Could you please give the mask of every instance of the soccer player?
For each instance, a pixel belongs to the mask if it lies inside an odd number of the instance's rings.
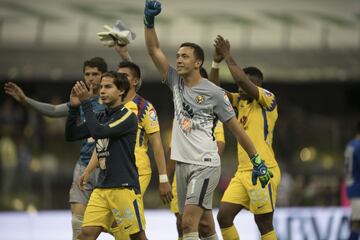
[[[174,118],[172,138],[171,159],[176,160],[176,177],[179,212],[182,216],[182,222],[183,240],[197,240],[199,235],[198,228],[200,222],[209,227],[209,232],[201,239],[213,240],[218,239],[212,214],[212,196],[220,176],[220,159],[213,132],[218,119],[226,124],[248,154],[253,164],[254,178],[259,180],[265,186],[271,178],[271,174],[257,152],[253,144],[244,131],[237,123],[234,111],[224,90],[200,76],[200,69],[204,60],[204,53],[199,45],[192,43],[182,43],[176,54],[176,70],[170,66],[168,60],[161,49],[154,27],[155,16],[161,12],[161,4],[157,1],[146,1],[144,10],[145,40],[148,51],[164,82],[173,92],[174,110]]]
[[[182,240],[183,232],[182,234],[181,223],[181,216],[179,213],[177,193],[176,182],[176,175],[174,174],[175,168],[175,161],[170,159],[168,163],[167,170],[169,176],[173,176],[172,179],[173,179],[172,184],[172,193],[174,197],[171,201],[170,206],[170,211],[175,214],[176,220],[176,224],[178,235],[178,240]],[[218,149],[218,152],[220,156],[222,155],[225,145],[225,140],[223,124],[219,120],[214,130],[214,135]],[[208,226],[203,225],[200,221],[199,228],[199,232],[200,236],[202,235],[206,235],[205,233],[208,229],[207,230]],[[200,75],[204,78],[208,78],[208,75],[205,69],[202,67],[200,70]],[[171,149],[171,143],[169,146],[168,152],[170,153]],[[170,154],[167,155],[170,156]]]
[[[214,62],[210,76],[219,85],[219,73],[217,63],[224,59],[239,89],[239,93],[227,93],[230,100],[233,106],[237,111],[237,116],[238,124],[244,128],[246,133],[254,143],[259,153],[274,176],[265,188],[254,180],[253,178],[251,182],[253,167],[249,160],[247,152],[239,145],[237,146],[238,150],[238,168],[223,196],[217,218],[221,229],[222,235],[224,240],[233,240],[240,239],[233,222],[236,215],[244,208],[250,210],[254,215],[255,221],[260,231],[262,240],[272,240],[277,239],[273,226],[273,214],[275,206],[277,189],[280,182],[280,171],[272,148],[273,132],[278,115],[276,100],[274,94],[262,88],[263,76],[262,72],[258,69],[254,67],[250,67],[243,70],[236,64],[230,53],[230,43],[219,35],[215,40],[215,45]]]
[[[360,120],[357,124],[356,133],[355,137],[349,141],[347,145],[344,153],[345,159],[345,164],[346,184],[348,197],[350,198],[351,204],[351,232],[349,240],[358,240],[360,235]]]
[[[92,160],[84,171],[84,175],[82,176],[81,183],[86,183],[91,172],[99,165],[100,171],[97,181],[96,186],[91,195],[85,213],[81,234],[78,239],[88,240],[97,238],[102,231],[108,231],[114,219],[120,226],[129,233],[131,239],[145,240],[144,214],[141,208],[141,199],[139,179],[135,161],[135,147],[137,130],[138,124],[136,115],[130,110],[125,107],[122,103],[128,92],[130,84],[126,75],[115,72],[108,72],[102,75],[101,82],[100,97],[103,104],[106,105],[106,110],[95,115],[90,99],[91,94],[84,82],[77,82],[73,88],[70,99],[70,109],[66,124],[66,139],[70,141],[85,139],[92,137],[96,143],[96,151],[98,162]],[[77,119],[80,112],[78,101],[73,101],[75,95],[80,100],[86,121],[77,126]]]
[[[94,139],[90,137],[81,141],[80,154],[78,161],[76,163],[73,174],[73,180],[69,195],[69,199],[72,215],[72,220],[73,240],[75,240],[76,236],[80,234],[83,217],[88,200],[96,182],[97,169],[93,172],[86,185],[81,189],[77,182],[90,160],[95,144]],[[20,87],[19,87],[14,83],[10,82],[5,84],[5,92],[24,105],[31,108],[45,116],[52,117],[67,117],[69,110],[69,103],[65,103],[57,105],[53,105],[37,101],[26,96]],[[103,58],[96,57],[84,62],[83,69],[84,80],[87,86],[90,86],[93,95],[91,96],[90,101],[95,112],[100,112],[104,110],[104,106],[100,102],[99,97],[100,83],[101,75],[107,71],[107,65]],[[84,115],[81,109],[80,112],[80,121],[84,121]]]
[[[155,160],[159,176],[159,188],[160,196],[164,204],[170,203],[172,197],[171,186],[168,180],[164,150],[163,147],[160,132],[160,128],[156,111],[152,104],[147,100],[136,93],[140,89],[141,83],[141,72],[139,66],[128,60],[131,60],[128,50],[127,45],[120,45],[116,44],[115,49],[124,61],[119,63],[117,72],[125,74],[128,78],[130,85],[129,91],[123,102],[125,106],[134,112],[138,118],[138,128],[135,151],[136,165],[138,169],[141,193],[143,198],[151,179],[151,168],[150,159],[148,155],[148,144],[149,142],[153,150]],[[128,239],[125,232],[120,229],[115,227],[111,231],[117,240]]]

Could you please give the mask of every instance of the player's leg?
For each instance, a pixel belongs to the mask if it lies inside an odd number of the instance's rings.
[[[182,240],[183,232],[182,234],[181,221],[182,216],[179,213],[178,202],[177,189],[176,178],[176,174],[174,174],[174,176],[172,184],[172,190],[173,198],[170,203],[170,211],[175,214],[176,220],[176,226],[178,234],[178,240]]]
[[[246,188],[243,183],[243,176],[245,171],[237,171],[235,175],[231,180],[229,185],[224,193],[221,201],[219,210],[217,218],[221,231],[224,240],[235,240],[240,239],[239,235],[236,228],[234,224],[234,220],[237,214],[244,208],[249,208],[250,200]]]
[[[78,182],[78,180],[82,174],[86,166],[81,165],[79,161],[78,161],[75,166],[73,174],[73,181],[72,186],[69,193],[69,199],[72,216],[72,220],[73,240],[80,234],[83,220],[83,217],[85,212],[86,206],[90,197],[91,193],[95,186],[98,173],[97,169],[91,174],[89,180],[84,189],[80,189]]]
[[[214,218],[212,212],[212,210],[204,210],[204,212],[200,220],[198,228],[200,239],[205,240],[216,240],[218,239],[215,231],[215,223]]]
[[[141,202],[142,197],[141,194],[136,194],[133,189],[123,188],[118,189],[107,189],[107,198],[113,217],[121,231],[123,232],[132,239],[146,240],[145,229],[145,222],[144,211],[143,206]]]
[[[273,213],[275,208],[276,196],[277,190],[280,183],[281,175],[279,167],[274,167],[270,169],[274,175],[274,176],[266,187],[262,188],[260,183],[258,182],[256,186],[249,187],[248,190],[251,201],[250,210],[254,215],[255,221],[261,234],[261,240],[276,240],[277,238],[273,225]]]
[[[85,240],[91,240],[95,239],[99,236],[102,231],[108,231],[109,228],[113,220],[114,219],[110,208],[107,203],[107,195],[108,189],[95,189],[91,196],[88,204],[85,211],[82,229],[78,239]]]
[[[224,240],[236,240],[240,239],[239,235],[236,228],[234,224],[234,220],[236,216],[244,207],[241,205],[222,201],[220,204],[219,213],[218,211],[217,219],[221,230],[221,234],[222,234]]]
[[[102,228],[102,227],[93,226],[89,227],[84,227],[81,232],[82,233],[78,236],[77,240],[96,240],[97,238],[100,234],[103,229]]]
[[[146,174],[148,175],[141,175],[139,176],[139,180],[142,198],[141,199],[142,208],[144,209],[143,202],[143,198],[146,191],[148,187],[151,180],[151,174]],[[116,222],[114,222],[110,231],[113,236],[114,236],[115,240],[127,240],[130,238],[128,234],[126,232],[122,231],[120,227],[117,226]]]
[[[214,167],[185,164],[177,164],[176,169],[179,207],[180,213],[182,212],[181,207],[183,206],[182,224],[183,236],[183,240],[187,240],[198,239],[199,234],[198,231],[200,220],[203,220],[202,225],[208,225],[209,229],[205,232],[203,237],[214,237],[211,239],[217,239],[211,210],[212,208],[212,201],[213,193],[218,183],[221,171],[220,167]],[[186,182],[182,179],[188,179],[188,183],[186,186]]]

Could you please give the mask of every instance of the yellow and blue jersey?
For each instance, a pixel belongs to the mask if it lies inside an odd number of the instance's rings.
[[[124,105],[131,110],[137,115],[138,121],[138,129],[137,133],[135,150],[136,166],[137,166],[139,175],[151,174],[151,166],[150,159],[148,155],[148,135],[160,131],[160,128],[156,111],[152,104],[150,102],[139,95],[136,95],[133,100]]]
[[[259,100],[245,100],[241,98],[240,93],[230,93],[232,98],[232,104],[237,114],[237,120],[243,127],[245,131],[255,145],[257,151],[268,167],[272,167],[277,166],[277,164],[272,147],[273,137],[273,132],[278,115],[276,99],[274,94],[262,88],[258,87],[259,95]],[[238,143],[237,147],[239,164],[238,166],[238,170],[249,170],[253,169],[250,159],[244,149]]]
[[[81,165],[86,166],[87,166],[91,158],[95,145],[95,140],[91,137],[87,138],[89,139],[84,139],[81,141],[80,152],[79,160]],[[98,95],[97,96],[91,97],[90,100],[93,110],[95,113],[99,113],[104,111],[105,110],[105,106],[101,103],[100,98]],[[80,107],[80,123],[83,123],[85,119],[84,114],[84,113],[81,106]]]

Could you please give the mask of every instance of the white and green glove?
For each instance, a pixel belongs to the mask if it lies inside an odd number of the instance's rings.
[[[98,36],[101,43],[105,46],[109,47],[113,47],[116,45],[114,44],[122,45],[126,45],[133,41],[136,37],[136,34],[129,29],[121,20],[117,20],[115,24],[112,28],[108,25],[104,25],[104,27],[105,31],[97,33]]]

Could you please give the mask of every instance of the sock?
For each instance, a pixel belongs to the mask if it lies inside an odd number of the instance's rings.
[[[78,239],[77,238],[81,233],[82,224],[83,220],[83,216],[82,215],[72,214],[72,226],[73,234],[72,239],[74,240]]]
[[[189,233],[184,233],[183,236],[183,240],[197,240],[199,239],[199,235],[198,232],[193,232]]]
[[[358,240],[360,235],[358,232],[352,230],[351,232],[348,240]]]
[[[114,236],[115,240],[128,240],[130,239],[129,235],[125,233],[122,231],[121,231],[120,227],[113,227],[115,228],[111,228],[111,231],[110,229],[112,235]]]
[[[218,237],[216,233],[214,235],[207,237],[201,238],[201,240],[218,240]]]
[[[223,237],[224,240],[240,240],[240,238],[237,231],[235,226],[233,224],[231,227],[225,228],[221,228],[221,233]]]
[[[273,230],[263,235],[261,235],[261,240],[277,240],[277,236],[276,235],[275,230]]]

